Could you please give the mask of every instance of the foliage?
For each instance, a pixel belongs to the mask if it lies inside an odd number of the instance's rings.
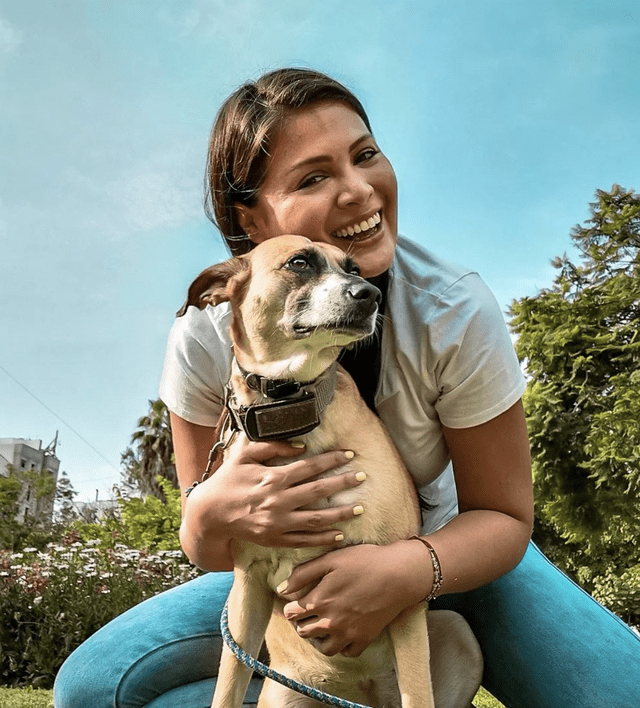
[[[626,620],[640,623],[640,600],[638,590],[640,552],[640,342],[640,197],[614,184],[610,192],[597,190],[595,202],[590,205],[591,217],[583,226],[575,226],[570,235],[582,258],[576,266],[566,255],[553,262],[559,271],[551,288],[511,304],[512,326],[517,336],[516,349],[531,379],[524,400],[532,445],[536,506],[535,536],[545,552],[586,587]]]
[[[16,534],[19,533],[20,525],[16,520],[16,516],[18,512],[18,499],[21,487],[21,482],[17,477],[14,470],[10,470],[7,477],[0,475],[0,546],[14,549],[16,541]]]
[[[63,471],[58,478],[57,482],[55,495],[56,507],[54,511],[54,523],[61,526],[66,526],[79,516],[74,506],[73,501],[77,494],[67,474]]]
[[[155,552],[161,550],[180,550],[179,529],[181,521],[181,508],[180,491],[173,488],[169,481],[159,477],[157,482],[164,495],[166,503],[154,496],[148,496],[144,499],[134,498],[126,499],[122,497],[118,499],[120,513],[101,522],[89,523],[75,521],[72,525],[84,540],[100,539],[103,545],[111,547],[116,540],[129,546]]]
[[[156,555],[139,551],[117,543],[113,548],[104,548],[99,540],[81,542],[78,533],[69,533],[62,544],[50,543],[45,552],[31,548],[19,553],[0,551],[0,605],[3,621],[0,627],[0,684],[11,686],[51,687],[56,673],[66,657],[87,638],[114,617],[150,596],[195,577],[199,572],[185,563],[180,551],[159,551]]]
[[[178,485],[174,460],[169,411],[160,399],[149,402],[149,412],[139,419],[137,428],[131,438],[132,446],[127,448],[121,458],[123,469],[123,486],[125,491],[140,491],[143,496],[152,495],[164,501],[165,499],[163,489],[158,483],[158,476],[167,479],[175,489]]]
[[[40,548],[52,539],[51,526],[48,515],[43,512],[38,516],[28,516],[22,521],[18,521],[19,499],[26,485],[35,493],[36,498],[40,499],[53,495],[55,488],[55,483],[51,476],[41,474],[35,470],[18,470],[10,465],[7,476],[0,475],[0,547],[17,551],[25,545],[36,545]]]
[[[125,532],[126,542],[136,548],[145,548],[152,551],[163,550],[180,550],[179,531],[181,520],[181,497],[180,490],[173,488],[167,479],[158,478],[158,484],[166,499],[165,503],[153,496],[149,496],[144,499],[134,498],[121,501],[121,517]]]

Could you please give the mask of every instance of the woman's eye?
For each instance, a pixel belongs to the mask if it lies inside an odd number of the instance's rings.
[[[324,179],[324,175],[316,174],[304,178],[299,185],[297,189],[303,189],[314,185],[320,183]]]
[[[380,150],[372,147],[363,150],[358,154],[356,159],[356,163],[365,162],[372,159],[379,154]]]

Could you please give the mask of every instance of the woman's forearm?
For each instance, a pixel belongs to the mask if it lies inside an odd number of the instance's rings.
[[[463,592],[475,589],[497,579],[511,570],[518,564],[525,552],[531,535],[531,527],[528,522],[519,520],[500,512],[485,510],[474,510],[462,513],[436,532],[426,537],[437,553],[442,569],[443,583],[439,594]],[[425,561],[430,560],[425,548]]]
[[[477,588],[496,579],[516,566],[524,554],[531,535],[533,519],[533,499],[529,445],[522,403],[518,402],[505,412],[484,424],[466,429],[442,428],[452,459],[460,512],[451,522],[428,537],[439,556],[443,572],[444,582],[441,592],[459,592]]]
[[[197,485],[183,504],[183,515],[180,530],[180,542],[185,553],[193,564],[205,571],[224,571],[233,569],[233,560],[230,548],[231,538],[223,524],[217,523],[208,497],[203,493]]]

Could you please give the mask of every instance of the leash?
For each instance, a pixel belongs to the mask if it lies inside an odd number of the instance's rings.
[[[306,696],[329,705],[339,708],[371,708],[362,704],[351,702],[324,692],[289,678],[273,670],[247,653],[236,643],[231,634],[228,625],[228,599],[221,613],[221,631],[223,639],[234,655],[239,661],[259,674]]]

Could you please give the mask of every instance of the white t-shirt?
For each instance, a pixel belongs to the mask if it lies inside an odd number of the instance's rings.
[[[518,401],[525,389],[525,381],[501,312],[491,292],[476,273],[450,264],[405,238],[399,237],[395,257],[391,267],[381,345],[381,373],[375,397],[376,409],[395,443],[419,490],[436,509],[427,515],[424,532],[428,533],[440,527],[458,513],[453,474],[441,424],[451,428],[472,427],[488,421],[505,411]],[[190,422],[208,426],[215,425],[221,412],[223,391],[229,377],[232,354],[229,337],[230,311],[227,303],[201,310],[193,306],[173,324],[170,334],[159,394],[169,410]]]

